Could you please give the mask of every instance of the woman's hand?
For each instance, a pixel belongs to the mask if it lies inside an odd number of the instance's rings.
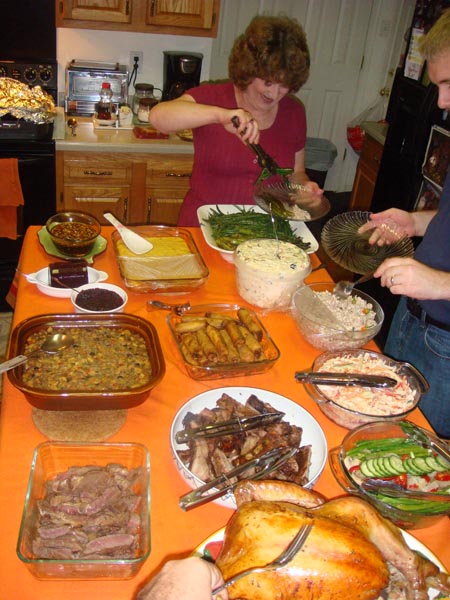
[[[233,133],[239,137],[244,144],[249,143],[259,143],[260,132],[258,123],[254,117],[247,111],[243,109],[223,109],[223,113],[221,116],[221,123],[228,132]]]
[[[198,557],[190,557],[182,560],[173,560],[166,563],[158,574],[138,593],[136,600],[213,600],[228,600],[228,595],[226,590],[214,597],[212,591],[223,583],[223,578],[218,568],[213,564]]]
[[[399,257],[394,257],[385,260],[375,271],[374,277],[379,277],[381,285],[390,289],[393,294],[400,295],[405,295],[420,300],[450,299],[450,273],[438,270],[430,267],[410,257],[403,258]]]

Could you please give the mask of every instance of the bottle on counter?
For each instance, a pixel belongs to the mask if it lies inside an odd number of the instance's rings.
[[[101,120],[111,120],[112,116],[112,92],[111,87],[109,82],[103,82],[100,92],[100,99],[96,106],[97,118]]]

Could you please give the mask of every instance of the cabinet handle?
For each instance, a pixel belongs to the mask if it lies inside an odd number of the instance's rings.
[[[150,10],[150,17],[154,17],[155,11],[155,0],[152,0]]]
[[[380,164],[380,158],[377,156],[372,156],[372,159],[375,163]]]
[[[186,177],[188,178],[191,177],[191,173],[178,173],[170,172],[165,174],[166,177],[187,178]]]
[[[122,199],[119,197],[85,197],[87,196],[79,197],[75,196],[74,199],[78,202],[98,202],[109,203],[113,202],[115,203],[120,201]]]
[[[86,170],[82,172],[85,175],[104,176],[112,176],[114,172],[110,171],[98,171],[90,170]]]

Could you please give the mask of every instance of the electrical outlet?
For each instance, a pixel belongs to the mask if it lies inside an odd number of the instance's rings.
[[[137,73],[142,73],[143,63],[143,52],[141,51],[130,51],[129,66],[129,72],[131,73],[133,70],[135,64],[137,61],[138,66]]]

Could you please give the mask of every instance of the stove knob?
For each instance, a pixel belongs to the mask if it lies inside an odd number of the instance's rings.
[[[52,70],[50,67],[45,67],[41,69],[39,75],[41,80],[45,82],[47,82],[51,79],[53,75]]]
[[[32,67],[29,67],[25,69],[24,74],[24,79],[28,82],[33,82],[35,81],[37,77],[37,73],[36,69]]]
[[[5,77],[7,76],[7,72],[5,67],[0,67],[0,77]]]

